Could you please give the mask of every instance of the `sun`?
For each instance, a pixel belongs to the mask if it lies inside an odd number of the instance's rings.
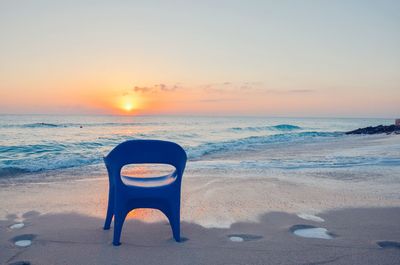
[[[134,107],[132,102],[125,102],[123,106],[123,109],[128,112],[132,111]]]
[[[139,98],[130,95],[126,95],[122,97],[120,97],[115,99],[115,107],[116,111],[122,115],[130,115],[134,113],[139,110],[142,106],[142,104]]]

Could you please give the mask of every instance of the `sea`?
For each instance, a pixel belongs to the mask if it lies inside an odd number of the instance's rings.
[[[297,172],[311,172],[313,177],[358,180],[381,177],[390,183],[400,184],[400,135],[346,135],[345,132],[362,127],[393,124],[393,119],[343,118],[282,118],[260,117],[213,117],[183,116],[104,116],[92,115],[80,116],[50,115],[0,115],[0,183],[5,181],[9,183],[34,179],[36,175],[51,176],[56,179],[60,172],[79,178],[95,174],[105,174],[103,159],[115,146],[124,141],[132,139],[158,139],[176,142],[186,150],[188,156],[187,173],[188,177],[217,176],[259,176],[268,175],[272,172],[286,172],[285,176],[289,178],[304,178],[304,174],[293,174]]]

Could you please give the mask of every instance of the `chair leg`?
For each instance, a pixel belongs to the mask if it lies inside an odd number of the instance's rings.
[[[120,241],[121,234],[123,225],[124,222],[127,214],[126,212],[118,211],[120,212],[116,212],[114,218],[114,227],[113,244],[114,246],[118,246],[121,244]]]
[[[112,210],[110,209],[107,210],[107,215],[105,221],[103,229],[105,230],[109,230],[110,228],[111,223],[113,216]]]
[[[103,229],[105,230],[109,230],[110,228],[111,223],[114,213],[114,197],[112,193],[112,192],[111,188],[109,192],[108,204],[106,217]]]
[[[169,220],[173,235],[174,238],[176,242],[180,242],[180,206],[179,204],[177,205],[171,205],[170,211],[168,212],[167,216]]]

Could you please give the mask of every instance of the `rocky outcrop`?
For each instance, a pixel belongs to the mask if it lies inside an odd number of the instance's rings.
[[[383,133],[390,134],[394,133],[395,134],[400,134],[400,126],[392,125],[387,126],[381,125],[373,127],[372,126],[364,128],[359,128],[359,129],[347,132],[345,133],[348,134],[379,134]]]

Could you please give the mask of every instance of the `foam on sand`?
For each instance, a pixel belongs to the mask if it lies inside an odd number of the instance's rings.
[[[326,221],[322,218],[315,215],[305,213],[304,213],[297,214],[298,217],[302,219],[316,222],[322,222]]]
[[[11,229],[20,229],[24,227],[25,226],[24,223],[16,223],[8,227]]]
[[[30,240],[19,240],[14,243],[14,244],[19,247],[27,247],[31,245],[32,243],[32,241]]]
[[[243,242],[244,240],[244,239],[238,236],[230,236],[229,239],[233,242]]]
[[[290,228],[292,233],[298,236],[306,238],[326,239],[333,239],[333,236],[326,228],[316,227],[308,225],[296,225]]]
[[[244,234],[230,234],[232,235],[228,235],[229,239],[233,242],[240,242],[249,241],[258,240],[262,238],[263,237],[258,235]]]

